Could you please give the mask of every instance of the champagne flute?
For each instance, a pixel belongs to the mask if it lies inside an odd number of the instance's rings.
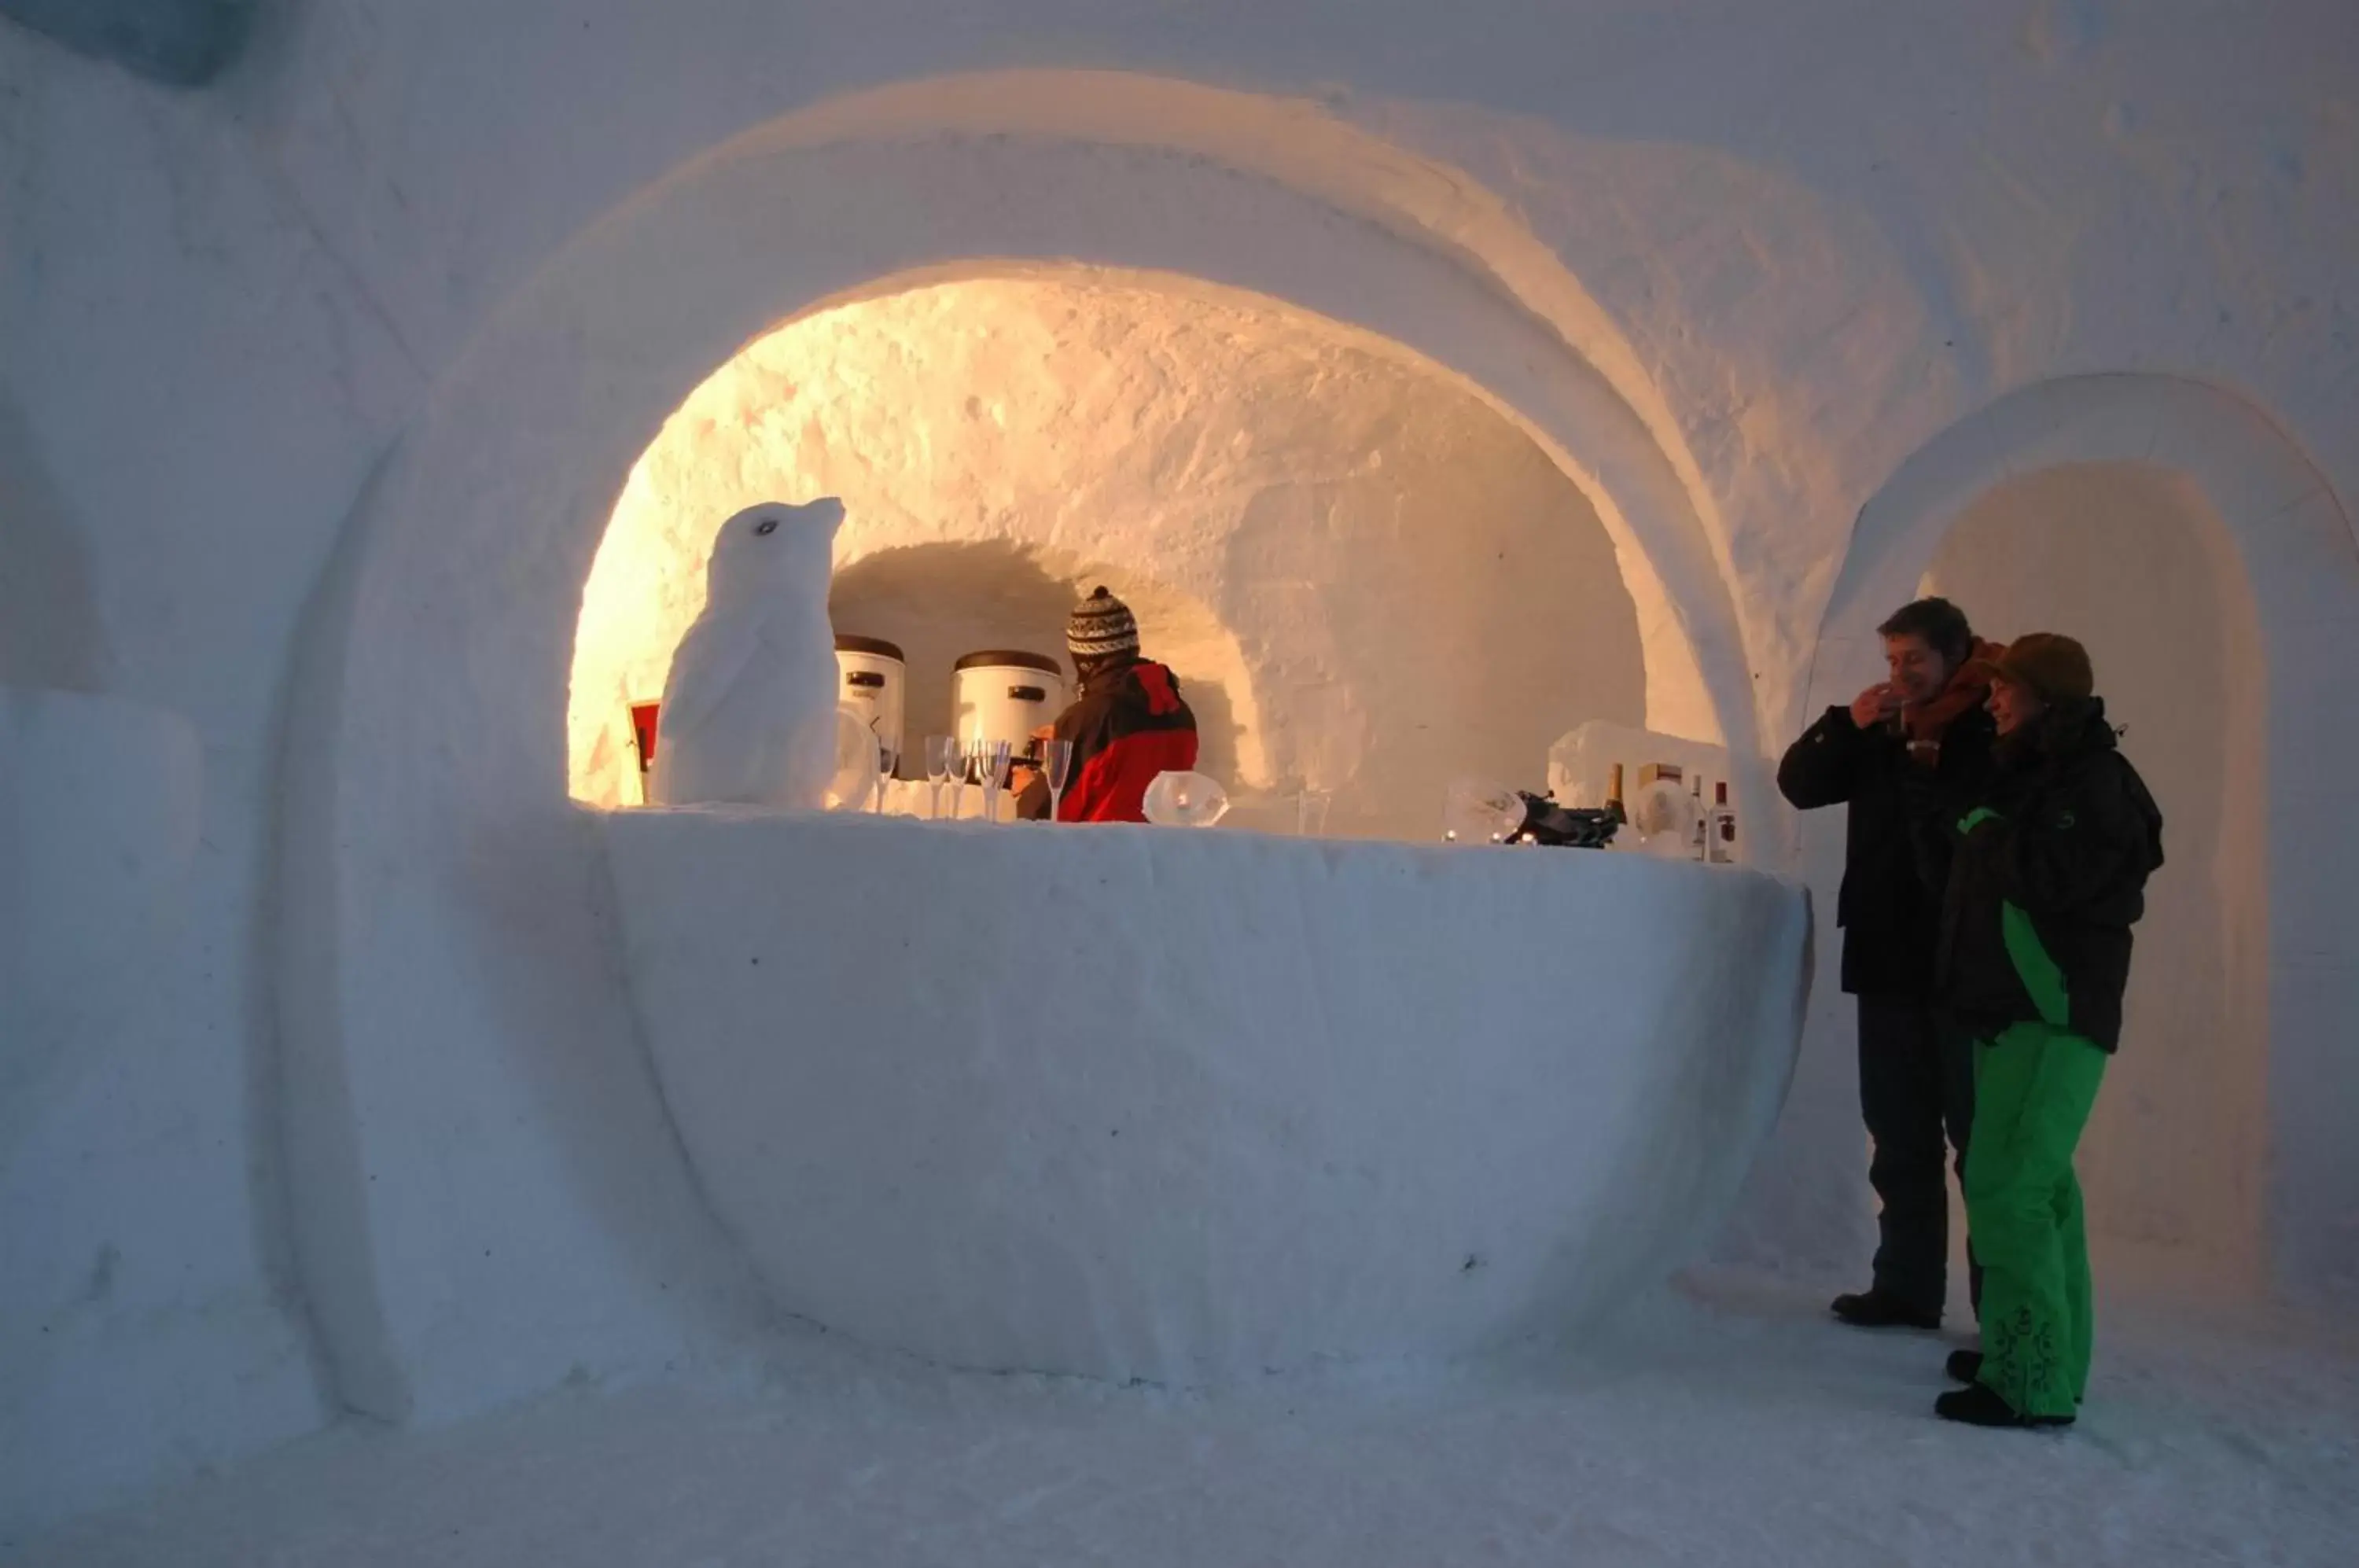
[[[1328,791],[1306,787],[1298,790],[1296,800],[1296,832],[1298,836],[1323,836],[1332,796]]]
[[[951,821],[960,820],[963,810],[963,797],[973,759],[972,747],[962,746],[954,739],[946,739],[947,780],[951,793]]]
[[[1069,740],[1048,738],[1039,743],[1041,774],[1051,796],[1051,809],[1049,819],[1052,822],[1060,820],[1061,796],[1068,784],[1073,758],[1074,745]]]
[[[1011,757],[1009,742],[979,740],[976,744],[976,767],[984,791],[985,822],[995,822],[999,793],[1006,779]]]
[[[875,814],[885,814],[887,789],[894,778],[898,760],[898,754],[893,748],[889,740],[881,734],[876,736],[876,746],[878,775],[875,788]]]
[[[951,773],[957,755],[957,744],[952,736],[930,735],[926,740],[927,774],[930,789],[929,821],[940,821],[942,788]]]

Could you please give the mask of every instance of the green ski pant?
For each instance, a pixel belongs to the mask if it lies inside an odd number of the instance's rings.
[[[2108,1058],[2090,1040],[2045,1024],[2022,1022],[1975,1049],[1975,1123],[1962,1182],[1972,1243],[1984,1273],[1982,1310],[1984,1353],[1980,1380],[2023,1415],[2071,1417],[2085,1390],[2093,1347],[2092,1291],[2081,1191],[2071,1165],[2074,1149],[2092,1110]]]

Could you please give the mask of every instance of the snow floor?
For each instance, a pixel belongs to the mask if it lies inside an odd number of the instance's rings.
[[[2093,1399],[2077,1429],[2062,1434],[1956,1430],[1929,1417],[1949,1339],[1849,1330],[1823,1317],[1824,1290],[1749,1274],[1693,1275],[1582,1350],[1442,1371],[1288,1379],[1211,1397],[1036,1377],[943,1373],[810,1331],[777,1352],[759,1377],[633,1389],[570,1388],[524,1408],[429,1434],[346,1424],[234,1471],[28,1542],[0,1542],[0,1558],[25,1564],[527,1568],[538,1564],[1104,1564],[1779,1563],[2349,1563],[2359,1561],[2359,1337],[2352,1324],[2104,1300]]]

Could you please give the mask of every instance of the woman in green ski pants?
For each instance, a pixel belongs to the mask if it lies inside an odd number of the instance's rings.
[[[2085,1391],[2093,1342],[2090,1273],[2073,1153],[2119,1035],[2134,923],[2143,912],[2145,881],[2162,863],[2160,815],[2138,775],[2117,748],[2082,645],[2060,635],[2034,634],[2011,644],[1997,659],[1988,706],[1997,724],[1996,772],[1986,800],[1956,822],[1947,873],[1937,972],[1938,998],[1975,1037],[1975,1128],[1962,1179],[1971,1240],[1984,1269],[1983,1351],[1953,1354],[1949,1370],[1968,1387],[1936,1400],[1942,1418],[1994,1427],[2069,1425]]]

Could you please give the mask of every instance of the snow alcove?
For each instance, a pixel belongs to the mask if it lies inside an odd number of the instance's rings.
[[[2181,1289],[2258,1279],[2262,1263],[2268,1051],[2256,1022],[2267,1018],[2267,808],[2263,670],[2251,588],[2228,531],[2207,495],[2182,474],[2149,463],[2094,463],[2036,471],[1992,488],[1956,517],[1930,568],[1929,589],[1956,597],[2003,637],[2034,627],[2072,625],[2105,676],[2106,710],[2158,798],[2169,800],[2169,868],[2138,928],[2124,1029],[2138,1049],[2122,1053],[2080,1150],[2082,1180],[2114,1260],[2172,1273]]]
[[[2333,724],[2359,577],[2347,515],[2319,471],[2272,421],[2236,396],[2175,376],[2110,375],[2059,378],[2004,398],[1913,454],[1864,508],[1810,673],[1812,704],[1845,700],[1878,669],[1870,608],[1930,590],[1955,593],[1987,637],[2071,625],[2091,648],[2109,714],[2166,811],[2168,863],[2150,886],[2125,1007],[2141,1051],[2121,1052],[2080,1152],[2099,1266],[2209,1299],[2340,1290],[2351,1279],[2350,1161],[2313,1107],[2350,1073],[2341,935],[2359,920],[2359,887],[2335,821],[2343,742]],[[1805,822],[1801,861],[1815,883],[1841,866],[1840,823]],[[1788,1126],[1834,1102],[1808,1072],[1798,1082]],[[1820,991],[1832,984],[1822,943]]]
[[[1063,617],[1074,599],[1103,581],[1134,606],[1149,655],[1172,666],[1200,721],[1202,764],[1256,821],[1255,800],[1303,785],[1333,792],[1332,833],[1433,840],[1447,779],[1469,772],[1538,788],[1549,744],[1584,720],[1640,723],[1647,700],[1636,612],[1595,506],[1530,437],[1473,392],[1418,356],[1279,301],[1181,278],[1071,268],[921,285],[819,310],[753,343],[691,393],[632,470],[585,590],[569,703],[571,792],[592,804],[636,800],[629,704],[659,695],[673,646],[701,606],[712,530],[737,507],[761,498],[843,497],[832,612],[837,631],[892,640],[908,655],[908,746],[948,729],[951,661],[977,648],[1027,648],[1063,660]]]
[[[885,289],[796,321],[754,343],[692,392],[633,469],[588,579],[570,691],[571,783],[590,804],[632,801],[632,705],[660,691],[672,646],[701,606],[714,526],[755,495],[843,497],[831,607],[836,629],[890,640],[910,655],[908,740],[948,728],[950,661],[975,648],[1061,651],[1065,610],[1093,582],[1115,583],[1198,712],[1205,768],[1244,802],[1217,835],[1114,828],[1011,830],[734,811],[624,811],[605,818],[635,1014],[700,1185],[776,1299],[802,1316],[944,1362],[1197,1383],[1334,1359],[1451,1355],[1580,1319],[1658,1272],[1711,1229],[1776,1115],[1799,1029],[1804,900],[1771,877],[1603,856],[1443,849],[1434,843],[1447,779],[1469,772],[1539,785],[1550,742],[1583,722],[1639,724],[1647,691],[1636,611],[1593,505],[1529,435],[1430,362],[1278,301],[1180,278],[1064,268]],[[1273,838],[1295,787],[1332,791],[1332,833],[1423,847]],[[1699,983],[1686,941],[1726,955]]]

